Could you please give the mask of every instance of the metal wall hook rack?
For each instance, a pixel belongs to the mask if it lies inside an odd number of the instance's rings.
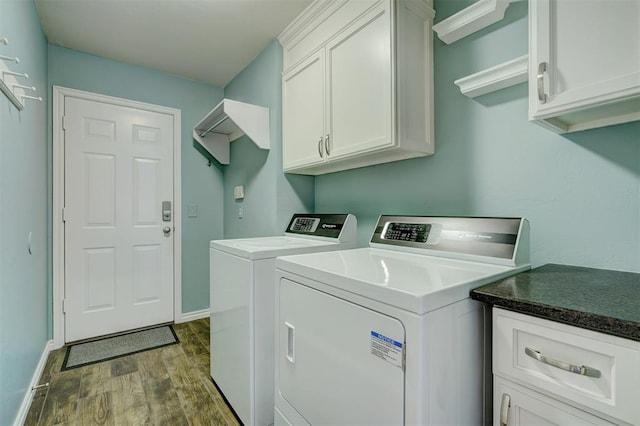
[[[29,100],[42,101],[42,97],[38,96],[25,95],[25,91],[36,92],[36,87],[20,84],[19,79],[29,79],[29,75],[25,72],[12,71],[7,65],[7,62],[13,62],[20,65],[20,59],[16,56],[0,55],[0,89],[5,95],[16,107],[20,111],[24,109],[24,101]],[[5,37],[0,37],[0,45],[9,45],[9,40]],[[20,90],[20,92],[15,91]]]

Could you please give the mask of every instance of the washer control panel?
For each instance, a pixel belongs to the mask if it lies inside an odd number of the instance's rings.
[[[307,232],[311,232],[311,233],[316,231],[320,222],[320,218],[302,217],[295,217],[292,222],[288,230],[289,231],[300,232],[298,231]]]
[[[355,238],[356,226],[355,216],[348,214],[328,214],[302,213],[293,215],[286,229],[285,234],[291,234],[321,237],[326,237],[338,239],[345,236],[345,230],[349,235]]]

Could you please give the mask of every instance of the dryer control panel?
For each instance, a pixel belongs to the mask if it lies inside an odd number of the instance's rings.
[[[520,240],[525,239],[528,246],[528,222],[522,218],[449,217],[413,216],[393,216],[381,215],[370,241],[371,246],[382,246],[386,249],[405,249],[409,251],[420,251],[427,250],[432,254],[445,257],[458,258],[468,258],[497,259],[496,263],[505,263],[500,260],[507,260],[512,264],[515,260],[516,251]]]
[[[432,224],[416,223],[388,222],[386,225],[381,237],[386,240],[391,240],[412,242],[421,243],[427,243]]]

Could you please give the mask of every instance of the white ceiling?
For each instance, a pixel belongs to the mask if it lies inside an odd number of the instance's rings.
[[[220,87],[224,87],[270,43],[312,0],[35,0],[44,31],[50,43],[126,63],[142,66]]]

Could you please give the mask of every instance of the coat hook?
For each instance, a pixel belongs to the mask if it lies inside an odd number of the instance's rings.
[[[13,85],[14,90],[16,89],[14,88],[19,88],[36,92],[36,87],[34,86],[27,86],[18,84],[14,84],[16,85]]]
[[[23,95],[19,95],[19,97],[23,99],[27,99],[36,100],[41,102],[42,101],[42,97],[38,97]]]
[[[27,73],[21,73],[7,70],[3,70],[2,73],[3,77],[6,74],[25,78],[26,79],[30,78],[29,77]],[[4,77],[3,78],[4,80]]]
[[[10,44],[9,43],[7,38],[6,37],[2,37],[1,39],[0,37],[0,43],[6,45]]]
[[[20,63],[20,61],[18,57],[12,57],[1,55],[0,56],[0,60],[3,60],[15,62],[16,64]]]
[[[211,167],[211,163],[212,164],[210,159],[209,161],[208,159],[207,166],[210,167]]]

